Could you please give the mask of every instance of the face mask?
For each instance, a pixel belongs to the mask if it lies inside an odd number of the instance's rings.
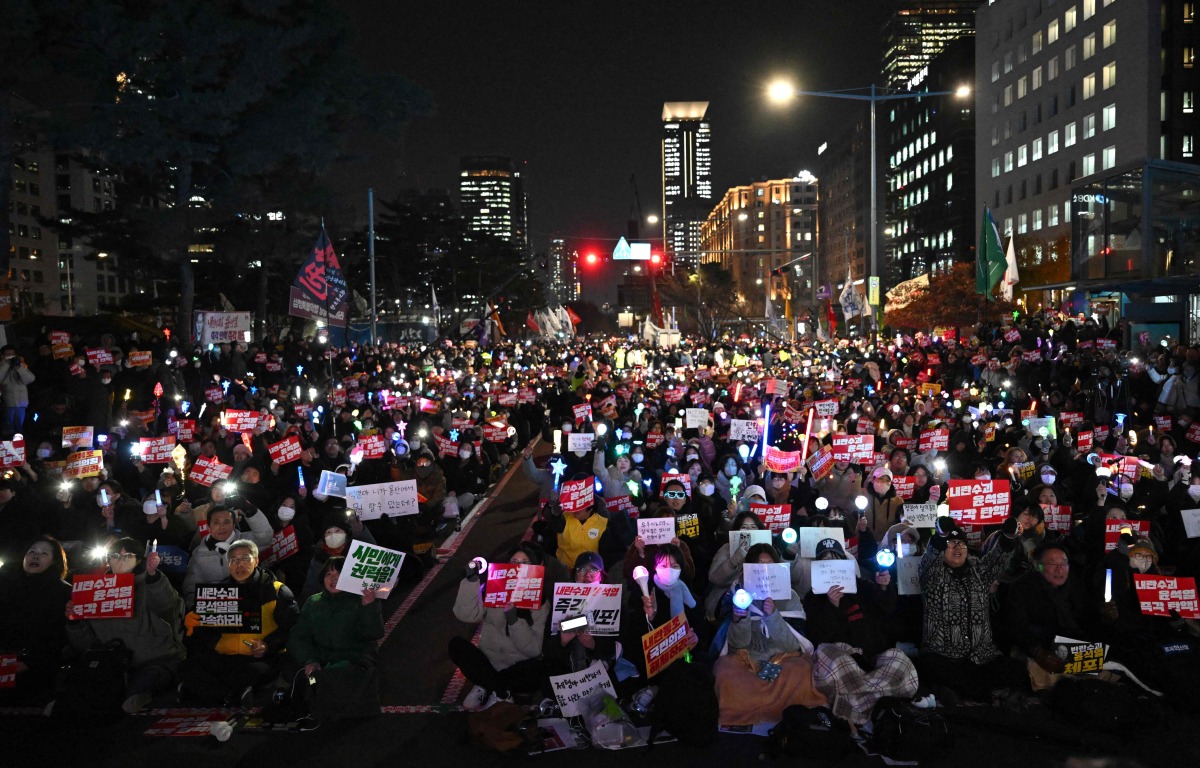
[[[1189,485],[1187,492],[1190,498],[1194,501],[1200,501],[1200,485]]]
[[[637,454],[632,454],[632,459],[635,464],[641,464],[644,459],[644,455],[640,453],[635,453]]]
[[[656,578],[663,586],[671,586],[678,582],[682,570],[678,568],[662,567],[656,567]]]
[[[51,449],[37,449],[37,457],[40,459],[46,459],[50,457],[52,453]]]
[[[623,430],[621,433],[621,439],[627,440],[631,439],[631,432],[628,430]]]
[[[694,461],[699,459],[698,455],[694,453],[690,452],[685,455],[685,460],[690,461]]]
[[[333,549],[337,549],[341,547],[345,544],[346,538],[345,532],[339,530],[339,531],[325,534],[325,543],[328,548]]]
[[[880,482],[874,482],[873,485],[874,490],[877,495],[882,496],[886,494],[891,484]]]
[[[1119,495],[1122,500],[1128,500],[1134,494],[1134,489],[1132,485],[1120,485]]]
[[[991,478],[990,473],[983,473],[976,476],[976,480],[990,480]]]
[[[103,385],[109,385],[111,382],[111,378],[102,378],[101,381]]]
[[[295,515],[295,511],[293,508],[285,506],[280,506],[277,512],[277,516],[280,521],[284,523],[288,523],[292,521]]]
[[[1144,573],[1148,570],[1152,563],[1152,559],[1148,557],[1140,557],[1131,557],[1129,561],[1131,567],[1140,573]]]
[[[715,486],[711,484],[704,484],[699,486],[699,491],[701,495],[706,496],[712,496],[715,491]],[[1195,487],[1200,488],[1200,485]]]
[[[427,466],[416,466],[416,473],[418,476],[423,478],[428,476],[433,472],[432,464]]]
[[[566,434],[570,434],[572,431],[572,425],[568,424],[564,424],[561,429],[562,433]]]
[[[901,546],[901,550],[902,556],[907,557],[915,556],[917,553],[917,546],[913,543],[904,542]]]
[[[465,460],[470,458],[472,454],[471,450],[467,449],[463,450],[459,450],[458,454],[460,458]]]
[[[409,442],[409,448],[410,452],[414,452],[419,450],[421,448],[422,444],[420,440],[413,440]]]
[[[1055,474],[1042,474],[1040,477],[1043,484],[1048,485],[1053,485],[1057,479]]]

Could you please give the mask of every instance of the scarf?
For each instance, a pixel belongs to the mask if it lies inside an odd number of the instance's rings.
[[[655,585],[668,596],[669,600],[671,617],[678,615],[684,611],[684,606],[691,608],[696,607],[696,602],[688,587],[681,578],[672,585],[667,585],[660,581],[656,572],[653,577]]]

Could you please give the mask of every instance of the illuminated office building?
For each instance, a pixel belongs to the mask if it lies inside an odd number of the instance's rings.
[[[468,231],[487,234],[511,243],[522,252],[528,252],[527,201],[521,173],[514,165],[511,158],[494,156],[472,156],[461,159],[459,189],[461,215]]]
[[[664,255],[682,268],[693,268],[698,262],[701,249],[701,226],[712,206],[711,155],[711,126],[705,117],[709,102],[666,102],[663,107],[662,166],[663,210],[662,222]]]
[[[884,83],[886,87],[907,90],[919,84],[923,71],[931,60],[957,39],[974,36],[975,11],[981,4],[981,0],[898,0],[896,9],[885,25],[883,34],[884,48],[883,65]]]

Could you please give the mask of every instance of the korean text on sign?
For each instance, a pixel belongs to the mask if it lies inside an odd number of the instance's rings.
[[[1007,519],[1011,501],[1010,484],[1008,480],[950,480],[948,485],[947,500],[951,516],[961,523],[971,525],[989,525],[1002,523]]]
[[[544,577],[544,565],[522,565],[502,563],[489,565],[487,582],[485,586],[483,602],[485,607],[504,608],[511,602],[516,608],[535,610],[541,605]]]
[[[98,619],[131,618],[133,614],[133,604],[134,576],[131,572],[126,574],[78,575],[74,576],[71,600],[75,618],[80,619]]]
[[[349,548],[347,560],[338,580],[337,589],[361,595],[364,589],[373,589],[382,598],[388,597],[394,587],[405,558],[405,553],[355,540]]]
[[[621,609],[622,585],[599,584],[561,583],[555,586],[552,599],[551,614],[551,634],[559,634],[562,619],[583,616],[588,617],[588,633],[598,636],[615,636],[619,634]]]
[[[642,642],[648,678],[656,675],[688,651],[689,626],[683,613],[675,616],[665,624],[642,636]]]

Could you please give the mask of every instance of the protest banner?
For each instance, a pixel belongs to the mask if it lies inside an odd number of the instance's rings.
[[[855,563],[850,560],[820,560],[812,562],[811,587],[812,593],[816,595],[826,595],[832,586],[841,586],[845,594],[857,594],[857,583],[855,575]]]
[[[1052,416],[1045,416],[1041,417],[1031,417],[1029,421],[1029,432],[1035,436],[1042,436],[1046,437],[1057,438],[1056,419]]]
[[[587,714],[586,701],[593,696],[607,694],[616,699],[617,695],[603,661],[597,660],[586,668],[578,672],[549,676],[550,684],[563,717],[575,717]]]
[[[898,496],[906,501],[911,498],[915,489],[915,476],[895,476],[894,474],[892,481],[893,488]]]
[[[361,520],[372,520],[384,517],[418,515],[420,499],[417,489],[417,481],[413,479],[349,487],[344,489],[348,507],[357,511]]]
[[[215,482],[223,480],[229,477],[232,471],[232,466],[221,463],[216,457],[199,456],[196,460],[191,469],[188,476],[191,480],[209,488]]]
[[[752,504],[749,509],[763,522],[767,529],[774,533],[779,533],[790,526],[792,509],[790,504]]]
[[[789,389],[789,383],[784,379],[775,378],[765,379],[765,390],[767,394],[773,395],[777,395],[786,397]]]
[[[897,557],[895,562],[896,572],[892,578],[896,579],[898,594],[904,596],[922,594],[919,578],[919,566],[921,557]]]
[[[147,736],[192,737],[203,737],[212,736],[214,723],[226,722],[227,715],[217,713],[209,714],[178,715],[170,715],[156,720],[142,735]]]
[[[113,357],[111,351],[106,349],[101,349],[85,348],[86,359],[88,363],[98,370],[101,366],[108,365],[113,365]]]
[[[773,563],[767,564],[743,563],[743,587],[751,595],[754,600],[762,600],[769,598],[779,601],[791,599],[791,587],[789,567],[788,563]]]
[[[300,551],[299,541],[293,525],[288,525],[280,530],[275,532],[271,542],[260,551],[260,563],[265,567],[269,567],[294,555]]]
[[[365,460],[381,459],[384,455],[386,450],[385,438],[381,435],[377,434],[376,435],[360,436],[357,443],[358,447],[362,449],[362,458]]]
[[[756,544],[772,544],[772,535],[770,531],[754,529],[755,530],[732,530],[728,532],[729,540],[729,548],[731,552],[739,548],[747,550],[752,546]]]
[[[139,438],[140,456],[141,461],[146,464],[170,464],[172,460],[172,453],[176,444],[176,438],[168,434],[161,437],[147,438]]]
[[[700,527],[699,516],[695,513],[686,513],[675,516],[676,534],[680,539],[698,539],[700,536]]]
[[[92,449],[94,444],[93,427],[89,426],[64,426],[62,432],[62,448],[71,449]]]
[[[742,419],[732,419],[730,421],[729,440],[741,440],[753,443],[762,438],[758,420]]]
[[[197,311],[195,315],[195,329],[197,341],[201,345],[218,344],[224,342],[249,341],[251,337],[251,312],[227,312]]]
[[[0,689],[15,687],[16,681],[18,657],[17,653],[5,653],[0,655]]]
[[[664,472],[661,478],[660,484],[660,488],[664,488],[669,482],[679,482],[683,484],[686,493],[691,496],[691,478],[689,474],[685,473],[672,473]]]
[[[938,515],[936,501],[919,504],[905,503],[903,507],[903,517],[911,526],[921,529],[934,528]]]
[[[710,412],[703,408],[687,408],[685,411],[685,426],[688,428],[703,428],[707,426]]]
[[[620,628],[622,586],[618,584],[601,584],[557,583],[554,588],[551,610],[551,634],[559,634],[561,621],[565,618],[584,616],[588,618],[588,633],[597,636],[618,636]]]
[[[1065,429],[1074,429],[1084,421],[1084,412],[1060,412],[1059,416],[1059,420]],[[1166,416],[1167,429],[1170,429],[1170,417]],[[1157,423],[1157,415],[1155,418]]]
[[[812,478],[815,482],[821,480],[828,476],[833,470],[835,460],[832,447],[828,445],[823,445],[820,450],[811,455],[808,459],[809,470]]]
[[[1057,531],[1063,533],[1069,533],[1072,527],[1072,511],[1070,506],[1064,505],[1059,505],[1041,504],[1045,517],[1045,525],[1050,530]]]
[[[16,434],[12,440],[6,440],[0,441],[0,468],[8,469],[23,466],[26,462],[26,450],[24,438],[20,434]]]
[[[103,468],[103,450],[84,450],[71,454],[68,458],[63,471],[63,479],[72,479],[96,476],[100,475]]]
[[[1021,334],[1019,330],[1015,328],[1010,328],[1004,335],[1004,340],[1011,344],[1019,343],[1021,339]]]
[[[128,411],[128,416],[131,421],[139,421],[148,429],[157,416],[152,408],[144,411],[132,410]]]
[[[814,406],[817,416],[824,417],[835,417],[839,410],[839,404],[837,399],[824,399],[815,402]]]
[[[567,435],[567,447],[568,451],[577,453],[581,455],[591,450],[596,436],[592,433],[585,433],[573,432]]]
[[[509,427],[506,425],[484,424],[482,427],[483,439],[490,443],[503,443],[507,441],[509,437],[508,431]],[[572,438],[589,436],[588,433],[573,433],[569,436]]]
[[[567,515],[592,507],[594,500],[594,477],[588,477],[578,480],[564,481],[560,487],[559,498],[562,514]]]
[[[652,678],[688,651],[689,629],[685,614],[680,613],[666,623],[642,636],[642,643],[646,665],[647,678]]]
[[[1152,616],[1172,616],[1175,612],[1183,619],[1200,619],[1200,601],[1197,597],[1196,585],[1194,577],[1168,577],[1159,575],[1134,573],[1133,576],[1142,614]]]
[[[832,439],[832,448],[835,461],[846,461],[854,463],[871,465],[874,458],[874,437],[870,435],[857,435],[835,434]]]
[[[71,603],[75,619],[132,619],[134,606],[134,573],[110,574],[98,575],[81,574],[73,577]]]
[[[243,409],[227,409],[221,416],[221,426],[230,432],[241,433],[252,433],[258,425],[260,415],[258,411]]]
[[[645,446],[646,448],[651,450],[655,449],[665,441],[665,435],[658,433],[651,433],[646,435]]]
[[[159,570],[174,574],[182,574],[186,572],[190,559],[190,552],[182,548],[169,545],[159,544],[158,549],[160,560]],[[207,534],[207,528],[205,524],[205,531],[201,534],[201,538]]]
[[[1200,537],[1200,509],[1186,509],[1180,511],[1187,538],[1195,538]]]
[[[946,498],[951,516],[958,522],[969,525],[986,525],[1001,524],[1007,519],[1011,501],[1010,484],[1008,479],[1002,480],[949,480]]]
[[[578,424],[591,419],[592,415],[591,405],[588,403],[584,403],[580,404],[572,405],[572,409],[576,424]]]
[[[74,357],[75,352],[73,346],[68,343],[55,343],[51,345],[52,359],[57,360],[69,360]]]
[[[624,513],[629,519],[634,520],[638,518],[640,513],[638,509],[634,504],[632,497],[627,494],[618,497],[605,499],[606,510],[611,518],[614,515]]]
[[[800,468],[801,451],[782,451],[772,445],[767,445],[767,451],[763,456],[763,466],[772,472],[783,474],[787,472],[794,472]]]
[[[458,444],[452,440],[434,433],[433,438],[438,454],[440,458],[457,458],[457,454]]]
[[[921,430],[918,441],[918,451],[922,453],[926,453],[930,451],[944,451],[948,450],[950,433],[948,429],[940,428]]]
[[[289,435],[281,441],[267,445],[268,454],[272,462],[281,466],[289,464],[300,460],[303,448],[297,435]]]
[[[640,517],[637,521],[637,535],[642,538],[645,544],[669,544],[676,536],[675,517],[644,518]]]
[[[386,599],[393,589],[405,558],[405,553],[360,541],[354,540],[347,551],[347,558],[336,585],[339,590],[361,595],[364,589],[373,589],[378,597]]]
[[[494,563],[489,564],[483,599],[483,605],[488,608],[504,608],[511,603],[517,608],[535,610],[541,606],[544,581],[544,566],[528,564]]]
[[[128,360],[131,367],[147,367],[153,364],[153,355],[151,351],[131,351],[128,356]]]
[[[808,558],[815,558],[815,551],[817,543],[825,539],[831,538],[837,540],[845,550],[846,542],[843,530],[839,528],[802,527],[798,529],[799,537],[799,557]]]
[[[1143,520],[1135,520],[1107,519],[1105,523],[1105,545],[1104,549],[1106,553],[1116,549],[1122,531],[1130,532],[1135,538],[1141,538],[1149,536],[1150,530],[1150,522]]]
[[[941,394],[941,385],[937,383],[932,383],[927,382],[920,384],[918,391],[919,395],[926,398],[935,397]]]
[[[222,631],[235,631],[248,634],[256,634],[262,631],[261,605],[257,603],[254,594],[243,594],[242,586],[226,584],[198,584],[195,590],[195,606],[194,611],[198,618],[198,626],[218,628]]]
[[[322,470],[316,491],[318,493],[327,496],[342,498],[346,498],[348,481],[347,476],[330,470]]]
[[[1054,644],[1058,646],[1059,658],[1064,662],[1063,675],[1076,675],[1092,673],[1097,673],[1103,670],[1108,647],[1100,642],[1092,642],[1073,639],[1057,635],[1054,639]]]

